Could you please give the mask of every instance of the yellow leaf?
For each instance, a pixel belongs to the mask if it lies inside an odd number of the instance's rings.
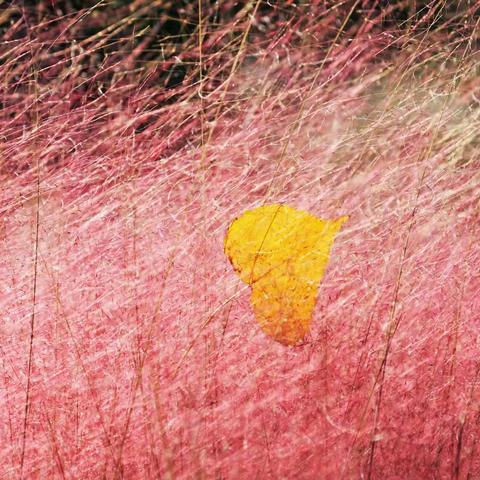
[[[331,247],[336,235],[348,217],[344,216],[334,220],[323,220],[303,211],[279,204],[273,204],[246,211],[230,225],[225,240],[225,252],[235,270],[243,281],[252,287],[251,305],[260,326],[265,333],[283,344],[292,345],[301,342],[309,330],[317,295],[318,288],[328,262]]]

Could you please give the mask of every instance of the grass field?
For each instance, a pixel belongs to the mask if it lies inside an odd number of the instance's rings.
[[[86,2],[45,0],[37,2],[6,1],[0,5],[0,211],[0,479],[480,479],[480,112],[479,1],[340,1],[109,1]],[[250,304],[250,287],[239,279],[224,252],[224,238],[231,222],[246,210],[279,202],[327,219],[349,216],[336,239],[318,293],[310,331],[301,345],[287,346],[262,333]]]

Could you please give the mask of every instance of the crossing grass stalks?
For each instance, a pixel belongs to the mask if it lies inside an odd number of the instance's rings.
[[[474,479],[480,477],[480,435],[478,335],[480,322],[479,175],[480,88],[478,44],[479,2],[323,1],[301,2],[135,2],[7,2],[0,12],[0,104],[0,313],[0,477],[73,479],[412,478]],[[285,347],[262,333],[251,310],[249,289],[239,281],[223,252],[224,235],[233,218],[264,203],[284,203],[324,218],[350,217],[335,242],[319,293],[310,335],[303,346]]]

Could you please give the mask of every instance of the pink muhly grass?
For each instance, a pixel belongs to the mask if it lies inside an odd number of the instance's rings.
[[[280,8],[257,2],[211,6],[194,4],[176,14],[192,24],[181,44],[161,35],[166,18],[160,3],[138,1],[120,8],[116,18],[100,4],[79,11],[43,2],[36,9],[11,5],[3,20],[1,115],[0,325],[0,478],[118,479],[191,478],[328,478],[479,478],[480,474],[479,345],[480,305],[478,7],[477,2],[460,2],[457,11],[439,2],[412,7],[403,23],[396,15],[404,8],[400,1],[382,9],[377,2],[316,2]],[[237,278],[223,253],[223,238],[230,222],[245,209],[280,201],[325,218],[350,215],[336,241],[319,294],[312,330],[305,346],[289,348],[274,342],[259,330],[249,304],[249,290]],[[82,36],[85,22],[104,27],[99,33]],[[177,65],[185,68],[183,80],[171,79]],[[146,17],[155,19],[152,28],[141,30]]]

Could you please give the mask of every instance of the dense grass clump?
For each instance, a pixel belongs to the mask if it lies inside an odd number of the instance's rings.
[[[480,478],[480,275],[480,150],[479,1],[375,1],[145,1],[81,1],[4,2],[0,11],[0,181],[0,313],[0,479],[247,479],[423,479]],[[234,273],[223,251],[226,229],[243,211],[271,203],[283,203],[322,218],[350,217],[337,238],[319,291],[310,331],[304,344],[292,347],[275,342],[258,328],[249,302],[250,292]]]

